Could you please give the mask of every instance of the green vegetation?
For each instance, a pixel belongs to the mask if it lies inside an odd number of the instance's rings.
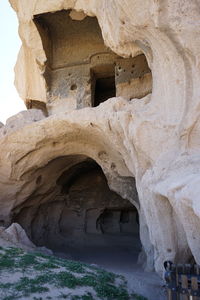
[[[104,300],[147,300],[143,297],[135,294],[129,295],[126,281],[123,276],[108,272],[100,268],[78,262],[62,259],[52,256],[45,255],[40,253],[29,253],[17,248],[0,248],[0,299],[5,300],[12,300],[24,298],[37,300],[50,299],[86,300],[95,300],[96,298]],[[81,295],[76,292],[76,290],[84,287],[83,292]]]

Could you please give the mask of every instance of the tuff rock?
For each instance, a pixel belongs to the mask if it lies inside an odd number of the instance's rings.
[[[73,183],[77,164],[81,173],[82,164],[99,164],[103,173],[94,175],[93,179],[94,185],[103,181],[105,176],[109,186],[110,197],[100,206],[100,210],[107,209],[115,196],[124,207],[129,207],[129,203],[133,203],[139,213],[140,237],[143,252],[140,256],[147,269],[154,269],[161,274],[164,261],[187,262],[193,259],[200,264],[200,197],[200,158],[199,154],[200,146],[199,122],[200,106],[200,51],[200,10],[199,1],[169,0],[145,1],[135,0],[91,0],[56,0],[52,1],[38,0],[9,0],[19,19],[19,31],[22,43],[15,70],[16,74],[16,86],[30,111],[13,117],[1,130],[0,149],[0,221],[5,226],[18,219],[26,230],[37,238],[38,224],[57,224],[53,217],[46,223],[41,220],[49,216],[44,212],[52,206],[60,218],[64,209],[64,203],[70,199],[77,200],[78,191],[84,191],[84,184],[88,185],[89,177],[80,183]],[[80,221],[79,232],[84,228],[83,224],[87,218],[78,219],[67,211],[64,219],[67,225],[67,216],[75,223]],[[85,212],[83,204],[77,203],[79,213]],[[63,199],[63,186],[69,187]],[[54,227],[56,235],[60,227]],[[88,207],[96,208],[93,202]],[[44,214],[37,215],[43,208]],[[36,222],[36,216],[41,219]]]

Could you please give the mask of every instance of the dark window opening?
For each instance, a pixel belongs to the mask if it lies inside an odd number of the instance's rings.
[[[115,71],[115,65],[114,63],[111,63],[107,64],[100,64],[91,69],[91,73],[92,91],[91,90],[92,98],[92,106],[96,107],[97,106],[101,103],[109,99],[109,98],[116,97],[116,92]]]
[[[115,78],[113,75],[112,77],[100,78],[96,79],[95,89],[94,98],[94,104],[95,108],[97,106],[108,99],[116,96]]]

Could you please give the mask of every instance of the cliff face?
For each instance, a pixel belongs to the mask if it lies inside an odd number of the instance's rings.
[[[42,203],[56,198],[58,190],[58,178],[73,166],[88,159],[95,161],[101,168],[107,179],[110,189],[134,204],[140,215],[140,237],[147,268],[155,267],[157,272],[161,272],[164,259],[169,259],[178,262],[185,262],[193,258],[200,264],[199,246],[200,242],[199,168],[200,164],[199,148],[200,144],[199,124],[200,102],[200,55],[199,23],[200,11],[199,1],[163,0],[154,1],[126,0],[107,1],[67,0],[48,1],[42,0],[10,0],[19,18],[19,31],[22,43],[16,67],[16,85],[29,110],[9,119],[6,125],[0,129],[1,138],[0,143],[1,158],[0,163],[0,206],[1,222],[7,224],[24,208],[31,207],[35,202]],[[135,190],[135,181],[138,194],[138,199]]]

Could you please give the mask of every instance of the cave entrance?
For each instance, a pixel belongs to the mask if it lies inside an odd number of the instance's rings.
[[[38,187],[38,191],[22,205],[14,211],[13,221],[19,223],[26,231],[30,239],[38,246],[44,246],[53,250],[55,254],[75,260],[79,260],[90,263],[95,263],[104,266],[111,264],[116,267],[123,264],[128,266],[136,261],[141,248],[139,233],[139,219],[136,207],[131,203],[116,193],[110,190],[105,176],[100,166],[93,160],[86,157],[78,156],[75,161],[73,158],[65,157],[58,158],[45,167],[36,181]],[[42,195],[39,186],[43,187],[45,183],[48,184],[50,170],[54,170],[55,176],[55,188],[51,189],[48,193]],[[64,165],[68,167],[63,170]]]

